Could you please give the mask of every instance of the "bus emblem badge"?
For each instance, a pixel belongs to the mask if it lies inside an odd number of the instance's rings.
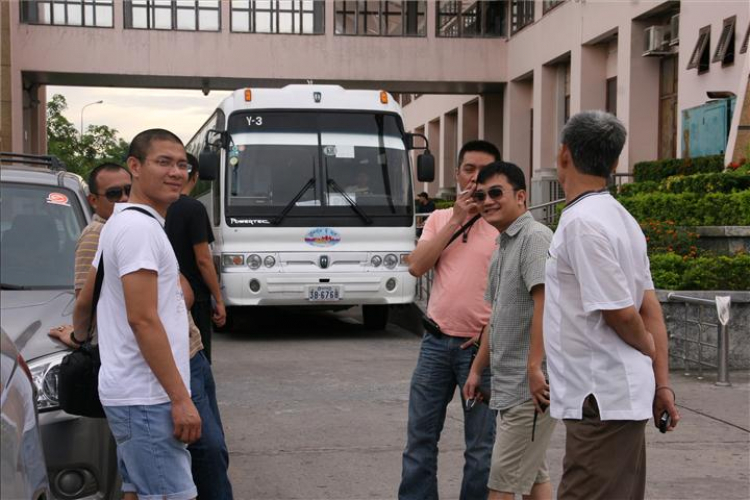
[[[326,255],[321,255],[319,258],[319,262],[320,268],[325,269],[328,267],[329,263],[329,257]]]
[[[308,244],[317,247],[333,247],[341,241],[341,237],[339,233],[331,228],[325,227],[321,227],[310,230],[305,236],[304,241]]]

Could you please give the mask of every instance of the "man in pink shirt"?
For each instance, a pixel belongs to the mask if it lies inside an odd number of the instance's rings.
[[[399,500],[438,499],[437,476],[438,441],[445,421],[447,405],[453,398],[456,388],[465,385],[475,351],[473,345],[489,322],[491,309],[484,299],[488,268],[497,237],[497,231],[480,217],[452,242],[451,238],[478,213],[471,196],[476,184],[476,176],[483,167],[501,158],[497,147],[487,141],[470,141],[461,148],[456,175],[458,195],[454,208],[436,211],[428,218],[416,248],[409,258],[410,273],[418,278],[434,267],[434,280],[428,307],[419,359],[411,382],[406,446],[403,455],[401,483],[399,489]],[[487,484],[492,449],[495,436],[495,415],[485,404],[477,404],[472,407],[463,404],[466,446],[464,472],[460,500],[481,500],[487,497]],[[490,376],[488,368],[483,375],[483,388],[489,393]]]

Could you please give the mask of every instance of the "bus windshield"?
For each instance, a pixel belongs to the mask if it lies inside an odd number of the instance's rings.
[[[228,123],[233,145],[228,152],[226,178],[228,215],[274,218],[287,208],[289,218],[332,216],[360,220],[362,213],[375,217],[412,215],[411,181],[406,150],[397,116],[383,114],[327,112],[280,112],[238,113],[231,116]]]

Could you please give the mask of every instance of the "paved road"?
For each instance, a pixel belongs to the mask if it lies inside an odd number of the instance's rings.
[[[285,311],[281,314],[267,314],[243,319],[232,332],[214,336],[214,370],[218,386],[218,395],[231,455],[231,476],[238,499],[284,500],[289,499],[389,499],[396,498],[405,433],[409,381],[419,349],[419,338],[393,324],[384,332],[366,332],[356,312],[308,314]],[[649,469],[648,499],[680,499],[693,498],[750,499],[750,463],[748,456],[750,419],[748,374],[734,374],[735,386],[726,389],[675,374],[674,384],[684,408],[680,431],[663,437],[650,426],[647,434]],[[452,499],[458,496],[462,464],[462,418],[460,406],[455,400],[450,406],[441,444],[439,479],[441,498]],[[563,425],[558,425],[548,454],[554,485],[559,481],[564,442]]]

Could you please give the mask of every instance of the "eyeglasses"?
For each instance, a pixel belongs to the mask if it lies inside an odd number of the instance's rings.
[[[192,165],[186,161],[176,161],[166,157],[160,157],[154,160],[148,159],[145,161],[150,161],[163,168],[170,168],[175,165],[176,165],[178,169],[186,171],[189,174],[192,170]]]
[[[481,203],[485,201],[488,195],[493,201],[500,198],[503,196],[504,192],[502,188],[497,186],[492,186],[494,187],[489,188],[486,193],[483,191],[476,191],[471,195],[475,202]]]
[[[94,193],[100,196],[105,196],[108,201],[112,202],[116,202],[120,200],[123,195],[123,191],[126,196],[129,196],[131,191],[131,186],[132,185],[128,184],[123,186],[117,187],[113,187],[109,188],[103,193]]]

